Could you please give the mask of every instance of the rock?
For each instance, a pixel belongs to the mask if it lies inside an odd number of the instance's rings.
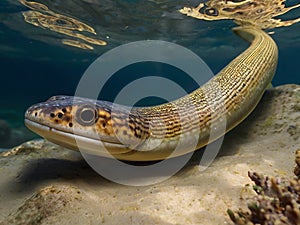
[[[11,156],[14,155],[27,154],[32,154],[37,151],[48,148],[49,149],[54,148],[52,147],[56,148],[52,144],[43,140],[32,140],[34,141],[29,141],[25,143],[11,149],[11,150],[0,153],[0,156],[5,157]]]
[[[7,122],[3,120],[0,120],[0,143],[2,142],[6,142],[10,139],[11,135],[11,128]]]
[[[9,224],[20,225],[28,224],[33,225],[40,224],[49,217],[54,216],[58,216],[65,210],[69,207],[74,207],[74,202],[82,200],[82,196],[80,190],[74,187],[70,186],[48,186],[38,191],[38,192],[28,199],[19,207],[15,213],[9,215],[7,219],[1,222],[1,225],[5,225]]]
[[[6,149],[11,148],[24,142],[32,139],[38,136],[35,135],[35,134],[30,131],[23,125],[16,127],[11,127],[8,122],[7,122],[4,120],[0,120],[0,148],[2,149]]]

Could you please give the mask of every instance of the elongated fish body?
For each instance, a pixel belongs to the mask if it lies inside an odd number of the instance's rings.
[[[76,150],[80,149],[96,155],[109,157],[113,156],[122,160],[143,161],[160,160],[170,156],[173,157],[185,154],[208,144],[226,133],[240,123],[248,116],[258,103],[267,87],[270,83],[275,73],[278,59],[278,50],[276,44],[271,37],[259,28],[248,26],[250,27],[240,27],[233,29],[237,34],[252,43],[247,49],[233,60],[215,76],[202,86],[193,92],[174,101],[156,106],[132,108],[107,102],[68,96],[54,96],[45,102],[34,105],[25,112],[25,123],[28,128],[45,138],[57,144]],[[225,124],[225,129],[215,133],[213,138],[210,131],[218,129],[220,124]]]

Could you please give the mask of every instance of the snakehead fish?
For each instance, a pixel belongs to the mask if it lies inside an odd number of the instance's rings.
[[[162,160],[171,155],[176,156],[182,155],[204,146],[213,140],[209,138],[211,129],[217,128],[219,123],[226,122],[226,129],[218,134],[214,139],[220,137],[243,121],[257,105],[275,73],[278,59],[278,50],[276,44],[271,37],[260,28],[253,26],[242,26],[233,29],[237,34],[251,43],[249,47],[234,59],[221,71],[202,86],[186,96],[165,104],[148,107],[136,107],[130,108],[122,105],[118,105],[103,101],[98,101],[84,98],[67,96],[54,96],[47,101],[33,105],[25,112],[25,123],[28,128],[52,142],[71,149],[78,150],[78,139],[80,143],[80,149],[96,155],[109,157],[113,156],[118,159],[133,161],[141,161]],[[211,102],[215,105],[217,109],[212,109]],[[218,109],[218,105],[223,106],[223,110]],[[175,148],[177,153],[172,154]],[[212,111],[217,110],[217,114]]]

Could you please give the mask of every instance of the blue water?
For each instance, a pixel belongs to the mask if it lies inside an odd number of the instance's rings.
[[[37,102],[45,100],[51,96],[59,94],[68,95],[73,95],[80,78],[91,63],[103,53],[122,44],[140,40],[163,40],[173,42],[188,48],[197,54],[207,63],[215,74],[249,45],[235,35],[230,29],[236,25],[231,21],[216,21],[210,22],[193,19],[180,14],[176,11],[184,6],[198,5],[198,1],[183,1],[176,0],[146,1],[142,0],[120,1],[111,0],[99,1],[68,0],[62,1],[56,0],[40,1],[56,12],[73,17],[94,27],[98,34],[97,38],[103,39],[108,42],[108,46],[95,46],[94,52],[71,47],[61,44],[61,40],[65,36],[49,30],[39,28],[25,22],[21,13],[29,9],[14,0],[1,0],[0,5],[0,60],[1,66],[0,87],[0,119],[6,120],[15,129],[23,126],[23,114],[26,108]],[[299,68],[300,50],[300,22],[290,27],[276,29],[273,37],[278,45],[280,53],[277,72],[273,82],[275,86],[283,84],[293,83],[300,84]],[[148,74],[154,74],[168,78],[172,75],[172,79],[183,85],[185,90],[191,91],[197,87],[193,82],[189,83],[183,72],[166,65],[154,63],[154,64],[142,64],[122,70],[119,74],[121,80],[106,87],[102,95],[103,99],[113,100],[120,89],[128,82]],[[283,17],[288,20],[300,16],[300,8],[289,13]],[[152,104],[160,103],[162,99],[152,98]],[[300,2],[298,1],[287,1],[289,6]],[[148,104],[145,100],[139,104]]]

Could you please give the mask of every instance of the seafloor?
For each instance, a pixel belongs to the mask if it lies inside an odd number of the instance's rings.
[[[0,224],[31,224],[164,224],[232,224],[226,212],[228,208],[235,210],[246,207],[247,199],[256,194],[252,189],[252,184],[247,175],[249,170],[277,177],[293,177],[295,151],[300,148],[300,85],[285,85],[268,90],[255,110],[242,124],[226,135],[220,152],[217,158],[210,167],[203,172],[198,171],[199,154],[195,154],[186,166],[178,173],[167,180],[155,185],[136,187],[119,185],[105,179],[93,171],[83,159],[80,153],[67,150],[42,140],[31,141],[2,154],[0,161],[0,220]]]

